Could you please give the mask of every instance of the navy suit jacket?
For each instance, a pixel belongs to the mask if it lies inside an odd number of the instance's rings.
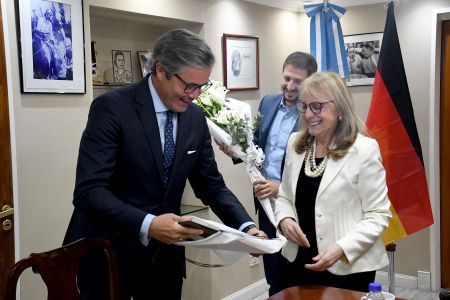
[[[115,90],[97,97],[91,105],[87,125],[82,135],[79,152],[73,203],[75,207],[66,235],[64,244],[85,237],[104,237],[112,241],[116,249],[146,248],[139,242],[140,227],[147,213],[158,215],[166,213],[180,214],[180,204],[187,178],[196,195],[204,204],[209,205],[219,218],[227,225],[236,228],[251,219],[241,204],[225,184],[215,162],[210,135],[205,118],[200,108],[191,102],[186,111],[178,114],[178,128],[175,156],[167,190],[162,187],[163,154],[155,110],[149,89],[147,76],[144,80]],[[157,241],[151,240],[148,248],[158,245]],[[182,252],[184,248],[173,245]]]

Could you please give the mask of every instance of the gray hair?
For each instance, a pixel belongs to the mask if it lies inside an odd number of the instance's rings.
[[[151,64],[151,71],[154,75],[156,72],[156,63],[163,64],[168,78],[175,74],[180,73],[187,68],[211,68],[214,64],[215,60],[214,55],[205,41],[196,34],[186,29],[177,29],[164,33],[156,42],[153,51],[153,56]]]
[[[323,72],[314,74],[303,81],[300,87],[300,100],[306,94],[318,98],[320,94],[324,93],[329,96],[333,100],[340,118],[334,132],[334,144],[332,149],[328,149],[330,154],[333,159],[337,159],[342,158],[353,144],[357,137],[358,133],[365,134],[366,128],[363,122],[356,113],[353,100],[343,79],[338,74],[331,72]],[[308,133],[307,122],[302,122],[299,136],[295,143],[295,149],[297,153],[305,152],[313,137]]]
[[[308,74],[310,77],[313,73],[317,72],[317,63],[314,57],[307,53],[297,51],[288,55],[284,62],[282,71],[284,71],[285,67],[288,65],[290,65],[297,69],[299,69],[306,70]]]

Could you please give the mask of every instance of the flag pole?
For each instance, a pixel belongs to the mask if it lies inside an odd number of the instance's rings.
[[[396,248],[396,244],[394,243],[390,243],[385,246],[388,255],[389,261],[388,273],[389,281],[389,293],[394,294],[395,294],[395,267],[394,256]]]

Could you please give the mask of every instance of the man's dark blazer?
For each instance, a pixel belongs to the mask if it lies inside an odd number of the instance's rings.
[[[81,139],[76,175],[76,183],[73,203],[75,207],[64,242],[68,243],[84,237],[105,237],[112,242],[119,256],[128,254],[133,251],[144,251],[163,244],[151,239],[148,247],[144,247],[139,241],[140,228],[147,213],[158,215],[166,213],[180,214],[180,203],[187,178],[196,195],[204,204],[209,205],[217,216],[227,225],[236,228],[251,219],[241,204],[225,184],[215,162],[210,135],[204,116],[200,108],[193,103],[189,104],[186,112],[178,113],[178,129],[176,143],[176,152],[167,189],[163,188],[162,178],[163,162],[163,154],[157,120],[152,98],[149,90],[148,76],[140,82],[120,88],[97,97],[92,103],[86,127]],[[181,253],[180,268],[184,274],[184,248],[171,245]]]

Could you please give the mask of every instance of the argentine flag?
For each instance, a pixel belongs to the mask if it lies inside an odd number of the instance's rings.
[[[346,9],[342,7],[328,3],[327,5],[319,4],[303,5],[307,16],[311,18],[310,33],[310,41],[311,53],[316,59],[318,66],[318,71],[332,71],[337,73],[343,78],[350,77],[350,73],[345,48],[341,26],[339,20],[344,14]]]

